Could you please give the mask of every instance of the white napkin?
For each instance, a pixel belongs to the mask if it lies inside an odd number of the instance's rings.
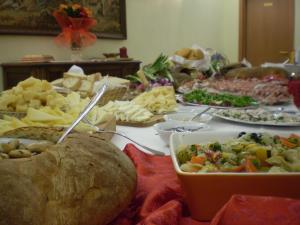
[[[74,65],[67,71],[67,75],[68,74],[75,76],[84,77],[86,76],[82,68],[76,65]]]

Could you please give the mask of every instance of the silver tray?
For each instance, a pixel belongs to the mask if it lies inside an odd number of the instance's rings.
[[[300,122],[285,122],[267,121],[251,121],[243,120],[235,118],[224,116],[217,113],[219,112],[215,112],[213,115],[218,118],[219,118],[232,122],[247,124],[251,125],[255,125],[272,126],[289,127],[296,127],[300,126]],[[298,114],[297,112],[293,112],[293,113],[297,113]],[[299,112],[299,116],[300,118],[300,114]]]

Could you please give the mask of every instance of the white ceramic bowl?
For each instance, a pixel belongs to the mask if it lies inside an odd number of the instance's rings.
[[[197,122],[185,121],[179,121],[171,120],[173,121],[168,121],[155,124],[154,127],[160,137],[164,140],[166,144],[169,144],[170,135],[177,132],[180,133],[189,133],[194,132],[201,131],[204,129],[208,129],[208,127],[206,124]]]
[[[167,121],[189,121],[199,113],[196,112],[177,112],[179,113],[175,113],[164,115],[164,119]],[[203,113],[203,114],[199,116],[192,120],[195,122],[207,123],[208,122],[212,119],[213,116],[209,114],[205,113]]]

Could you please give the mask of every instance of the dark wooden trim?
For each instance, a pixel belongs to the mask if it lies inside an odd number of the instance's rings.
[[[246,12],[247,0],[240,0],[239,3],[239,61],[240,61],[245,57],[246,51],[246,22],[247,24],[246,17]]]

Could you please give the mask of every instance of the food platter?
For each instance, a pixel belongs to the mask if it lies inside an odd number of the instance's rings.
[[[117,120],[117,125],[125,126],[138,127],[148,127],[153,125],[164,120],[163,116],[165,115],[155,115],[153,116],[149,119],[145,121],[138,122],[136,121],[123,121]]]
[[[290,127],[295,127],[300,126],[300,122],[288,123],[272,122],[264,122],[262,121],[258,122],[254,122],[248,121],[237,119],[227,117],[219,115],[215,113],[214,116],[228,121],[247,124],[253,125],[257,125],[272,126]]]
[[[182,104],[188,106],[202,106],[218,109],[226,109],[231,108],[248,109],[256,108],[260,105],[258,103],[254,102],[253,103],[253,104],[248,106],[242,107],[226,106],[211,105],[203,104],[194,103],[188,102],[183,99],[183,95],[179,94],[176,95],[176,100]]]
[[[225,110],[219,110],[214,113],[215,117],[223,119],[232,122],[242,123],[252,125],[274,126],[287,127],[295,127],[300,126],[300,119],[296,120],[291,120],[291,119],[288,121],[276,120],[269,119],[271,120],[261,120],[253,121],[245,119],[237,118],[235,118],[224,113]],[[300,113],[292,111],[286,111],[288,112],[284,112],[284,114],[287,118],[300,118]],[[283,114],[283,113],[282,112],[274,111],[261,111],[265,114],[268,113],[272,116],[273,114],[273,117],[278,117],[278,115]],[[240,110],[242,115],[243,111],[245,114],[247,110]],[[231,113],[234,115],[234,112]]]

